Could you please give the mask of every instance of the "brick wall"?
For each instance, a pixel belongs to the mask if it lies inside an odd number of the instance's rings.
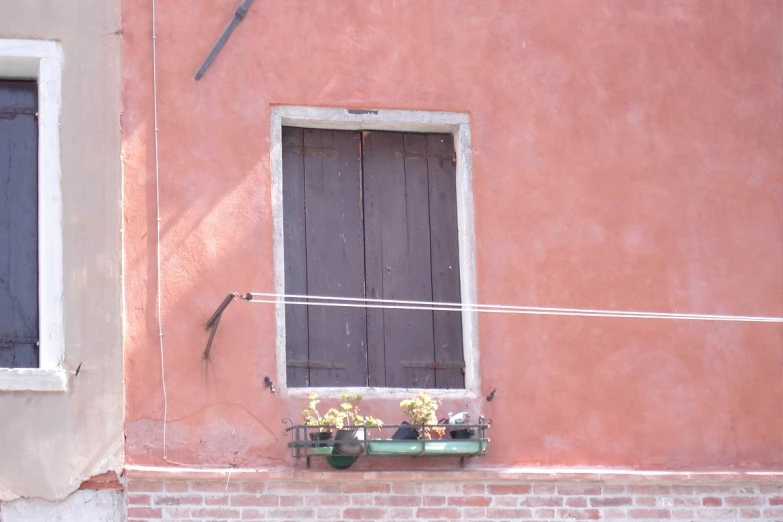
[[[318,482],[160,481],[129,479],[127,486],[128,522],[165,521],[287,521],[302,522],[314,520],[420,521],[467,520],[473,521],[576,520],[733,520],[783,520],[783,484],[628,485],[595,483],[486,483],[334,482]]]

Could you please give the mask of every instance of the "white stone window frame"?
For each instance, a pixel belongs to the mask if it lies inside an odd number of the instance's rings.
[[[272,106],[270,118],[271,174],[271,190],[274,221],[274,272],[276,293],[285,294],[282,134],[282,126],[339,130],[367,130],[428,133],[448,133],[453,136],[456,155],[456,174],[461,303],[470,304],[477,302],[473,192],[473,172],[470,122],[469,115],[464,113],[410,110],[356,109],[296,106]],[[304,397],[315,391],[323,398],[335,398],[347,391],[359,393],[366,398],[406,398],[422,390],[437,398],[475,399],[480,396],[480,382],[478,342],[478,313],[473,310],[462,310],[463,347],[465,366],[465,389],[430,389],[367,387],[321,387],[313,388],[287,387],[285,305],[281,302],[276,305],[276,336],[277,380],[281,396]]]
[[[39,367],[26,369],[0,368],[0,392],[9,391],[17,392],[24,391],[57,392],[67,390],[67,373],[64,367],[64,335],[63,248],[60,131],[63,55],[61,46],[58,42],[46,40],[0,39],[0,79],[36,80],[38,87],[38,232],[39,264]]]

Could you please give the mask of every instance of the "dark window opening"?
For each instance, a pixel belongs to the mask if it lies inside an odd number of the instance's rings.
[[[283,173],[285,292],[292,294],[445,302],[461,302],[454,143],[452,135],[369,131],[341,131],[283,127]],[[359,386],[415,388],[464,388],[464,360],[460,311],[400,310],[286,305],[287,383],[293,387]]]
[[[38,240],[38,167],[37,86],[35,81],[0,81],[0,368],[38,368],[39,362]]]

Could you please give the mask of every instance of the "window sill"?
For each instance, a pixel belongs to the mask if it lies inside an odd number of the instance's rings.
[[[67,378],[65,369],[16,369],[0,368],[0,392],[6,391],[15,392],[62,392],[67,391]]]
[[[360,395],[365,399],[405,399],[423,392],[434,398],[441,399],[475,399],[479,397],[475,391],[467,389],[409,388],[352,387],[298,387],[296,388],[285,388],[281,390],[281,396],[306,398],[314,392],[324,399],[337,398],[346,393]]]

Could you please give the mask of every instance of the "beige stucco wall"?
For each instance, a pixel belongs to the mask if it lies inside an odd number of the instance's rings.
[[[0,392],[0,501],[22,496],[61,499],[76,489],[85,478],[110,470],[121,470],[123,458],[123,391],[121,279],[122,273],[120,211],[121,207],[120,121],[120,25],[119,0],[28,0],[20,1],[0,1],[0,38],[31,38],[61,41],[64,56],[61,127],[65,328],[65,367],[72,372],[81,363],[79,377],[71,378],[67,393]]]

